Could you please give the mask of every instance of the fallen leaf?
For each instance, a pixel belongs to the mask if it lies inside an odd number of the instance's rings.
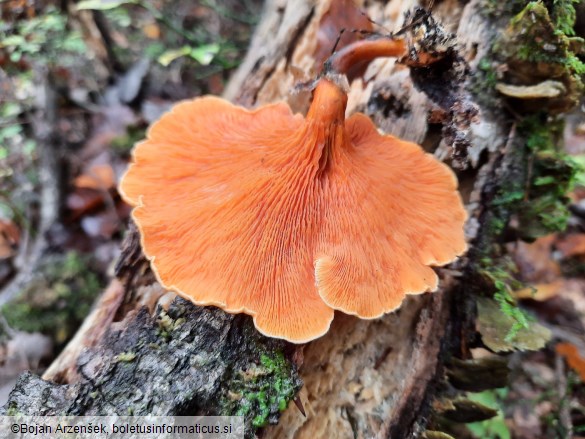
[[[155,23],[149,23],[144,26],[142,30],[143,32],[148,38],[157,40],[159,39],[161,35],[161,31],[159,26]]]
[[[86,171],[75,179],[74,184],[76,188],[83,188],[103,190],[107,190],[113,188],[115,185],[115,176],[112,167],[108,164],[99,164],[92,166]]]
[[[521,299],[529,299],[539,301],[546,301],[558,295],[562,292],[565,285],[565,281],[562,277],[561,267],[558,261],[554,259],[554,248],[559,235],[555,234],[551,234],[540,238],[532,243],[519,242],[509,247],[519,272],[519,278],[524,282],[528,284],[525,288],[515,291],[511,294],[516,298]]]
[[[192,49],[188,46],[184,46],[180,48],[168,50],[161,54],[157,59],[160,64],[166,67],[173,61],[179,58],[188,55]]]
[[[553,259],[553,248],[556,238],[556,234],[552,234],[540,238],[532,243],[519,242],[511,248],[512,255],[518,268],[521,280],[525,282],[536,284],[543,284],[553,281],[561,275],[561,269],[559,263]]]
[[[557,248],[562,254],[563,258],[566,258],[585,255],[585,234],[581,233],[575,234],[570,234],[563,237],[558,240],[555,244]]]
[[[70,211],[70,220],[75,221],[82,216],[91,212],[95,209],[102,206],[104,202],[102,191],[97,191],[93,189],[80,188],[67,196],[66,206]]]
[[[221,48],[219,44],[215,43],[211,43],[213,44],[202,45],[198,47],[191,49],[189,56],[194,59],[202,65],[209,65],[214,58],[219,52]]]
[[[7,259],[11,257],[15,254],[18,245],[20,234],[18,227],[12,222],[7,220],[0,220],[0,259]]]
[[[560,278],[548,283],[535,284],[517,291],[513,292],[513,296],[518,299],[529,299],[543,302],[561,294],[566,286],[566,280]]]
[[[320,66],[331,54],[338,37],[339,39],[336,49],[338,50],[363,37],[358,31],[368,33],[372,31],[372,24],[366,16],[353,0],[336,0],[331,3],[328,11],[322,16],[317,33],[317,46],[314,52],[315,61],[315,65]],[[348,76],[350,78],[361,75],[365,69],[361,65],[354,67]],[[343,28],[345,32],[341,34]]]
[[[569,367],[579,374],[582,381],[585,381],[585,358],[580,354],[579,350],[576,346],[571,343],[561,342],[556,345],[555,349],[557,353],[565,358]]]

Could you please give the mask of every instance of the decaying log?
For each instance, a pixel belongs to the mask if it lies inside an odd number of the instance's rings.
[[[248,319],[227,314],[219,310],[192,306],[181,298],[172,303],[167,311],[153,317],[146,308],[133,312],[118,330],[114,324],[95,349],[85,349],[77,359],[79,378],[76,384],[60,385],[49,383],[29,374],[22,377],[13,392],[8,407],[8,412],[47,414],[57,413],[94,415],[112,413],[140,415],[176,415],[205,414],[219,410],[221,401],[218,397],[226,384],[237,378],[237,373],[248,369],[250,358],[282,347],[282,343],[275,340],[261,340]],[[39,389],[51,389],[39,393]],[[37,389],[31,394],[31,388]]]
[[[254,329],[249,316],[232,316],[212,307],[198,307],[169,295],[158,285],[141,254],[136,230],[130,230],[114,280],[82,329],[42,379],[28,374],[22,376],[3,411],[25,413],[118,414],[245,414],[248,424],[260,425],[279,420],[279,398],[289,402],[304,383],[299,395],[307,417],[291,403],[277,425],[263,429],[263,437],[277,438],[414,437],[422,431],[437,379],[441,376],[445,355],[458,349],[472,314],[460,277],[469,261],[464,257],[448,269],[437,269],[441,279],[439,292],[409,297],[398,311],[370,322],[338,313],[327,336],[301,347],[260,336]],[[478,60],[488,52],[494,31],[481,12],[481,0],[436,2],[433,16],[457,37],[454,55],[442,65],[431,69],[411,69],[391,59],[375,60],[365,73],[366,82],[360,79],[352,82],[348,111],[361,111],[371,116],[382,130],[419,143],[450,163],[467,164],[468,170],[460,176],[461,189],[470,213],[468,237],[471,242],[481,231],[482,195],[492,176],[492,168],[506,141],[508,127],[472,98],[468,91],[470,78],[477,69]],[[301,71],[313,76],[320,70],[314,59],[319,25],[334,0],[268,0],[248,55],[226,90],[226,97],[247,107],[284,99],[297,111],[306,111],[308,93],[291,93]],[[275,394],[267,413],[259,413],[253,402],[249,412],[242,409],[248,389],[245,376],[251,369],[258,370],[267,383],[283,379],[287,385],[285,394]],[[402,25],[405,14],[421,4],[413,0],[369,1],[360,4],[374,20],[395,31]]]

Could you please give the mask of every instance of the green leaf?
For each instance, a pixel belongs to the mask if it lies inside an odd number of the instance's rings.
[[[546,176],[538,177],[534,180],[534,185],[537,186],[542,186],[555,183],[557,179],[553,176],[549,175]]]
[[[173,61],[183,56],[189,55],[192,49],[188,46],[183,46],[182,48],[169,50],[166,51],[158,57],[158,62],[162,65],[166,67]]]
[[[76,6],[77,10],[108,10],[113,9],[125,4],[135,4],[139,2],[136,0],[81,0]]]
[[[144,52],[146,56],[152,59],[156,59],[164,53],[165,49],[164,45],[160,42],[156,41],[149,44],[145,47]]]
[[[575,162],[577,166],[577,171],[575,179],[575,184],[582,187],[585,187],[585,154],[580,154],[582,155],[573,156],[572,159]]]
[[[209,65],[220,50],[220,45],[216,43],[212,43],[214,44],[203,45],[193,49],[190,51],[189,55],[198,62],[203,65]]]
[[[7,126],[0,129],[0,139],[4,141],[12,138],[18,135],[22,132],[22,127],[18,124],[13,124]]]
[[[21,45],[26,43],[26,39],[21,35],[11,35],[2,39],[0,43],[0,47],[20,46]]]
[[[158,57],[158,62],[166,67],[173,61],[183,56],[189,56],[194,59],[202,65],[208,65],[212,62],[214,58],[219,52],[221,47],[216,43],[203,45],[194,48],[188,46],[184,46],[178,49],[168,50]]]
[[[0,117],[7,118],[11,118],[16,116],[19,115],[22,110],[20,105],[18,103],[12,102],[7,102],[1,106],[0,107]]]
[[[61,48],[62,50],[76,53],[80,54],[84,53],[87,49],[86,45],[80,34],[72,33],[65,38],[62,43]]]
[[[12,207],[8,204],[2,201],[0,201],[0,218],[2,218],[7,219],[5,218],[12,219],[14,216],[14,211]]]
[[[477,393],[472,393],[468,394],[469,399],[485,405],[499,411],[499,415],[491,419],[485,421],[467,424],[468,429],[478,438],[487,439],[511,439],[511,433],[505,421],[501,408],[501,400],[505,399],[507,393],[506,389],[493,390]]]
[[[29,156],[29,157],[32,156],[35,151],[36,147],[36,143],[35,141],[31,139],[27,139],[24,144],[23,146],[23,150],[25,154]]]

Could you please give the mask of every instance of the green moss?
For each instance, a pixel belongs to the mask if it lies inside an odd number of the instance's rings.
[[[294,384],[290,379],[290,364],[286,362],[282,353],[278,352],[271,356],[265,355],[261,355],[260,360],[261,365],[265,368],[265,373],[254,380],[252,385],[248,385],[246,390],[242,393],[243,399],[252,402],[256,402],[259,413],[253,418],[252,423],[255,427],[261,427],[267,425],[270,413],[275,408],[279,411],[284,410],[296,392]],[[244,409],[239,411],[237,415],[245,415],[252,404],[245,404]]]
[[[512,319],[513,323],[509,331],[505,337],[506,342],[512,340],[518,333],[522,329],[527,329],[529,326],[530,318],[522,309],[518,308],[516,302],[511,293],[515,290],[524,287],[523,283],[517,280],[514,276],[517,268],[512,260],[506,257],[502,257],[497,260],[495,264],[493,260],[486,258],[481,261],[481,265],[480,272],[488,279],[492,282],[494,289],[493,297],[498,304],[502,313]]]
[[[15,404],[11,403],[9,407],[7,408],[6,412],[6,416],[17,416],[21,415],[21,414]]]
[[[472,423],[467,425],[468,429],[477,437],[487,439],[510,439],[511,435],[510,431],[505,421],[504,413],[504,402],[507,396],[508,388],[502,389],[490,390],[479,393],[474,393],[467,395],[471,400],[485,405],[499,411],[498,415],[488,420]]]
[[[575,182],[578,168],[574,161],[563,152],[559,145],[563,128],[562,122],[542,114],[525,117],[517,126],[516,137],[507,156],[504,170],[498,180],[499,184],[489,205],[484,220],[485,231],[478,245],[478,255],[476,271],[487,284],[488,291],[498,303],[502,312],[513,319],[514,323],[506,339],[510,340],[522,329],[528,328],[531,318],[518,307],[511,293],[526,286],[516,278],[517,267],[513,261],[507,256],[503,244],[505,240],[514,238],[532,241],[541,236],[564,230],[570,215],[568,207],[570,201],[567,195]]]
[[[556,28],[565,35],[570,36],[575,35],[574,27],[576,19],[576,11],[574,5],[579,3],[581,0],[553,0],[553,18]]]
[[[577,164],[567,155],[563,152],[560,146],[562,136],[563,122],[559,120],[548,120],[543,114],[525,118],[518,126],[518,135],[525,140],[524,146],[527,158],[527,171],[528,177],[526,193],[524,199],[517,205],[517,213],[519,224],[520,236],[525,239],[532,240],[550,233],[562,231],[566,228],[570,213],[568,208],[570,201],[567,195],[574,185],[578,170]]]
[[[580,38],[572,37],[574,33],[575,11],[572,0],[555,0],[551,2],[535,1],[529,2],[521,11],[511,18],[505,31],[495,42],[492,48],[493,57],[507,66],[504,82],[517,85],[533,85],[546,80],[554,80],[562,83],[566,91],[559,97],[534,103],[523,102],[522,111],[538,111],[544,107],[550,112],[555,113],[565,112],[577,105],[584,88],[582,76],[585,72],[585,64],[575,55],[585,42]]]
[[[517,1],[500,2],[493,0],[484,0],[484,10],[492,20],[507,20],[505,31],[496,38],[487,57],[480,61],[471,89],[483,105],[496,107],[503,96],[494,92],[495,85],[500,81],[510,85],[530,86],[549,80],[561,83],[565,91],[561,96],[549,99],[511,100],[519,113],[542,111],[543,108],[552,113],[559,113],[567,111],[577,105],[584,88],[582,77],[585,73],[585,65],[577,56],[585,46],[585,39],[574,37],[574,27],[576,15],[574,5],[577,0]],[[499,65],[506,67],[498,70]]]
[[[275,420],[274,416],[287,408],[289,402],[294,398],[300,386],[298,379],[290,378],[294,376],[291,363],[287,361],[281,351],[270,352],[266,350],[259,355],[259,364],[251,364],[237,371],[223,400],[224,413],[243,417],[255,428],[263,427]]]
[[[530,317],[518,307],[511,293],[526,286],[516,278],[517,267],[512,259],[507,256],[503,245],[506,241],[514,238],[532,241],[541,236],[564,230],[569,217],[569,201],[567,194],[572,187],[576,178],[578,168],[571,158],[564,153],[559,145],[563,128],[562,122],[549,118],[544,114],[527,116],[517,125],[516,136],[507,154],[505,163],[484,218],[485,231],[478,245],[478,257],[475,271],[484,281],[481,293],[491,293],[504,314],[515,320],[506,339],[512,340],[520,330],[528,328],[530,323]]]
[[[88,313],[95,299],[101,290],[102,286],[97,276],[88,265],[89,260],[75,252],[70,252],[66,254],[54,257],[40,267],[34,278],[17,296],[14,300],[4,305],[0,310],[10,327],[27,332],[39,332],[51,336],[58,345],[65,343],[73,334]]]
[[[495,92],[495,87],[498,81],[498,74],[497,69],[498,63],[488,57],[484,57],[479,61],[477,70],[471,78],[470,90],[475,96],[475,98],[480,105],[487,107],[495,107],[500,105],[497,94]]]
[[[158,333],[159,337],[163,340],[168,341],[171,339],[172,332],[178,330],[185,322],[185,318],[181,317],[174,319],[162,308],[158,316],[157,315]]]
[[[549,15],[548,8],[540,1],[531,2],[518,14],[511,19],[504,39],[497,42],[498,52],[502,52],[510,59],[517,59],[530,62],[563,63],[568,45],[567,39],[561,38],[565,35],[557,33]]]
[[[516,139],[506,157],[506,163],[484,217],[484,232],[477,247],[478,253],[476,272],[484,280],[482,293],[490,293],[499,305],[502,313],[513,319],[514,323],[505,338],[508,341],[513,339],[520,330],[528,329],[532,319],[517,305],[511,293],[527,286],[516,279],[517,268],[513,260],[506,255],[504,243],[514,238],[532,241],[539,237],[564,230],[570,215],[568,193],[571,189],[577,176],[578,166],[561,150],[560,143],[563,126],[561,121],[549,118],[545,113],[525,117],[517,126]]]
[[[494,64],[487,58],[482,58],[479,63],[478,68],[483,74],[483,84],[491,89],[494,88],[497,82],[497,73]]]

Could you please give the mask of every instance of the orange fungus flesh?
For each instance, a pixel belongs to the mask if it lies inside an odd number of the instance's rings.
[[[228,312],[252,314],[257,329],[264,334],[302,344],[327,333],[335,309],[364,318],[376,318],[399,307],[406,294],[414,294],[437,289],[437,275],[428,265],[446,265],[466,250],[463,227],[466,216],[452,171],[415,144],[379,134],[369,118],[359,113],[345,120],[346,95],[336,84],[324,78],[319,81],[308,116],[294,115],[283,102],[248,111],[216,97],[204,97],[178,104],[149,129],[147,139],[134,148],[134,161],[120,184],[123,197],[134,207],[133,216],[141,233],[143,248],[162,285],[199,305],[217,305]]]

